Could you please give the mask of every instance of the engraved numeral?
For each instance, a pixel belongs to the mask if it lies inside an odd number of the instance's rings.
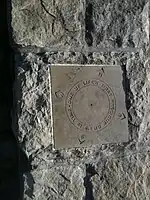
[[[80,144],[84,143],[85,141],[85,135],[83,135],[78,139]]]
[[[61,99],[64,97],[63,91],[62,93],[59,89],[56,93],[55,91],[55,94],[56,98]]]
[[[99,72],[98,76],[102,77],[104,74],[105,73],[104,68],[102,68],[97,72]]]
[[[76,76],[76,73],[74,72],[69,72],[71,73],[67,73],[66,75],[68,78],[70,80]]]
[[[126,117],[124,113],[119,113],[118,116],[120,120],[122,120],[126,119]]]

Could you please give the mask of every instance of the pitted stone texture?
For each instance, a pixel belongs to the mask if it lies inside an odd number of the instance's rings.
[[[105,48],[126,48],[124,47],[135,48],[148,47],[149,43],[149,2],[144,0],[142,1],[132,1],[128,0],[122,1],[103,0],[101,1],[97,0],[91,1],[93,0],[86,0],[86,11],[87,15],[85,18],[86,29],[85,34],[85,39],[88,46],[100,47]]]
[[[31,173],[24,174],[25,184],[25,193],[24,198],[27,200],[35,199],[33,200],[75,200],[92,199],[96,200],[103,199],[121,200],[119,199],[136,200],[142,200],[149,199],[150,193],[150,176],[149,172],[150,162],[150,137],[149,133],[150,127],[150,109],[149,94],[150,90],[148,78],[149,69],[143,53],[121,53],[109,52],[84,54],[68,52],[48,53],[39,55],[35,55],[30,53],[16,56],[16,66],[17,70],[16,79],[16,86],[21,86],[15,89],[17,95],[20,87],[21,94],[16,97],[18,98],[16,111],[18,115],[19,140],[21,145],[25,150],[30,159],[32,166]],[[125,81],[126,101],[129,118],[129,142],[121,144],[98,145],[87,148],[82,148],[64,149],[59,151],[52,148],[50,97],[49,84],[49,72],[48,70],[50,63],[79,63],[112,64],[121,65],[124,73]]]
[[[69,48],[82,47],[82,44],[84,47],[107,48],[142,48],[146,49],[149,43],[149,4],[148,0],[136,1],[127,0],[123,1],[115,0],[116,1],[108,0],[68,0],[70,1],[65,0],[61,1],[57,0],[45,0],[31,1],[27,0],[23,1],[17,0],[12,0],[12,20],[13,36],[16,43],[24,46],[33,45],[31,46],[46,47]]]
[[[37,0],[39,1],[34,0],[30,1],[31,0],[22,0],[24,1],[16,0],[12,0],[12,20],[13,34],[15,42],[24,46],[29,45],[42,47],[49,46],[74,46],[79,45],[82,40],[81,35],[82,30],[81,29],[82,9],[82,5],[79,0],[61,0],[63,1],[55,0]]]
[[[49,76],[48,71],[49,69],[47,65],[42,62],[39,58],[35,58],[35,56],[29,54],[23,61],[21,65],[17,66],[18,77],[18,83],[16,91],[17,99],[22,98],[18,102],[18,112],[19,116],[18,120],[19,126],[19,133],[18,137],[20,142],[23,143],[26,141],[30,142],[26,147],[28,152],[36,151],[36,150],[46,146],[50,143],[51,139],[51,135],[50,112],[51,112],[50,105],[50,97]],[[29,58],[30,62],[27,62]]]

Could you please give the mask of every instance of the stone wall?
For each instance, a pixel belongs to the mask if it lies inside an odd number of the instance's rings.
[[[101,1],[96,0],[92,1],[88,0],[73,0],[66,1],[50,0],[28,1],[12,0],[12,20],[13,38],[18,50],[15,55],[15,64],[16,68],[14,88],[14,107],[13,128],[21,147],[26,153],[32,169],[24,174],[24,199],[28,200],[32,199],[37,200],[54,200],[58,199],[71,200],[119,200],[123,199],[130,200],[141,200],[149,199],[150,193],[150,174],[149,170],[150,164],[150,126],[149,122],[150,118],[149,111],[150,107],[149,96],[150,89],[149,80],[149,5],[148,1],[113,1],[109,0]],[[52,131],[51,120],[50,77],[49,72],[51,64],[57,63],[98,64],[105,64],[120,65],[124,74],[126,98],[126,104],[128,113],[129,131],[129,141],[126,143],[103,145],[97,145],[86,148],[74,148],[58,150],[53,149]]]

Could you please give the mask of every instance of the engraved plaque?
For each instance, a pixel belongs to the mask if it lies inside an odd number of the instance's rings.
[[[52,98],[53,129],[54,136],[54,140],[55,148],[75,147],[88,146],[94,144],[116,143],[121,142],[126,142],[128,139],[128,126],[127,113],[125,105],[125,95],[122,84],[123,82],[122,70],[121,70],[120,66],[116,66],[76,65],[51,65],[51,76]]]

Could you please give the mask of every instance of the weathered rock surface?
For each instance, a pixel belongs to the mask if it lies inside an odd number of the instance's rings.
[[[86,0],[86,4],[85,23],[86,25],[85,40],[88,46],[102,47],[105,48],[115,47],[119,48],[121,47],[140,48],[149,43],[149,28],[148,24],[149,24],[148,18],[149,12],[149,3],[146,3],[146,1],[132,1],[128,0],[124,1],[117,1],[105,0],[101,1],[97,0],[94,1],[90,0]]]
[[[75,46],[79,46],[82,40],[81,35],[82,30],[81,27],[81,19],[83,19],[82,6],[81,2],[78,0],[73,1],[71,0],[61,0],[63,1],[55,0],[42,0],[34,1],[27,0],[23,1],[17,0],[12,0],[12,25],[14,32],[14,38],[17,43],[23,45],[33,45],[42,47],[49,46],[71,46],[69,45]]]
[[[24,174],[24,199],[29,200],[110,200],[149,200],[150,192],[150,124],[150,103],[149,99],[150,87],[150,83],[149,50],[149,2],[145,0],[130,1],[132,0],[118,1],[105,0],[101,1],[95,0],[71,0],[67,1],[49,0],[28,1],[12,0],[12,26],[14,41],[22,47],[21,52],[16,54],[16,79],[14,87],[15,95],[15,118],[13,125],[21,146],[26,153],[31,163],[32,168],[31,172]],[[53,149],[52,131],[51,118],[50,77],[49,72],[51,63],[102,64],[120,65],[123,71],[124,79],[124,87],[126,95],[126,104],[128,113],[129,131],[129,141],[126,143],[103,145],[98,145],[87,148],[77,148],[57,150]],[[37,47],[43,47],[41,52]],[[53,53],[52,49],[57,49]],[[64,48],[68,51],[63,52]]]
[[[126,199],[131,200],[135,199],[144,200],[149,198],[150,192],[149,186],[150,184],[149,176],[150,158],[150,137],[149,132],[150,128],[149,124],[150,116],[149,92],[150,92],[148,77],[149,73],[149,69],[148,64],[145,60],[145,56],[142,52],[138,53],[108,52],[84,54],[82,53],[63,52],[53,53],[47,52],[44,54],[36,55],[31,53],[18,55],[16,57],[17,78],[15,91],[17,95],[17,110],[19,130],[19,140],[21,145],[28,155],[32,165],[31,173],[25,174],[25,199],[46,200],[63,199],[67,200],[84,199],[104,200],[110,199],[115,200]],[[126,102],[129,120],[129,142],[120,144],[100,145],[87,148],[76,148],[59,150],[53,150],[52,139],[50,100],[50,79],[49,75],[50,63],[80,63],[111,64],[120,64],[124,74],[126,97]]]
[[[12,0],[12,20],[13,34],[15,42],[24,46],[31,45],[42,47],[50,47],[55,46],[63,48],[73,48],[85,45],[90,47],[111,48],[122,47],[139,48],[147,46],[149,41],[149,2],[145,0],[139,1],[134,1],[128,0],[122,1],[102,0],[104,1],[94,0],[61,0],[63,1],[55,0],[43,0],[33,1],[26,0],[22,1],[18,0]]]

